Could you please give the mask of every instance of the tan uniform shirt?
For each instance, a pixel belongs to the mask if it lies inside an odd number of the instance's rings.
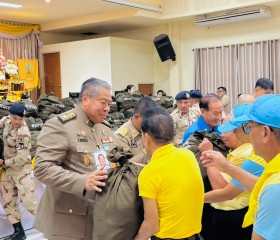
[[[230,115],[231,113],[231,102],[230,98],[226,95],[224,95],[221,99],[223,107],[224,112],[226,116]]]
[[[84,188],[86,180],[88,174],[96,170],[96,166],[95,159],[98,152],[103,151],[107,153],[114,147],[113,140],[113,134],[110,128],[101,123],[99,124],[94,124],[90,121],[82,110],[78,104],[74,109],[60,115],[60,117],[66,120],[63,124],[57,117],[53,118],[46,122],[38,138],[36,156],[35,175],[37,179],[46,185],[46,189],[39,204],[34,225],[36,229],[44,233],[49,240],[53,239],[58,240],[67,239],[72,240],[81,239],[92,240],[92,224],[92,209],[93,205],[84,196]],[[93,195],[91,200],[94,200],[94,192],[89,192]]]
[[[193,121],[195,121],[199,118],[201,114],[201,109],[200,111],[199,103],[194,104],[192,107],[190,107],[189,111],[191,116],[192,116]],[[194,120],[195,118],[196,120]]]
[[[4,116],[0,121],[0,128],[4,128],[3,132],[4,152],[3,154],[4,158],[4,162],[3,166],[6,170],[6,175],[20,175],[18,174],[24,175],[32,172],[30,151],[31,145],[31,137],[29,129],[26,123],[23,121],[22,125],[18,128],[15,128],[12,126],[10,116]]]
[[[131,119],[129,121],[125,123],[114,133],[115,137],[115,145],[116,145],[123,148],[124,152],[128,152],[127,151],[131,152],[133,156],[130,160],[131,161],[139,163],[145,164],[148,162],[148,158],[146,154],[146,150],[144,148],[142,141],[142,137],[141,132],[138,131],[133,125]]]
[[[194,116],[191,116],[189,111],[185,114],[183,114],[178,108],[175,110],[170,114],[174,122],[175,135],[174,140],[174,144],[176,147],[180,147],[182,146],[182,142],[184,135],[185,132],[191,124],[195,121],[196,121]]]

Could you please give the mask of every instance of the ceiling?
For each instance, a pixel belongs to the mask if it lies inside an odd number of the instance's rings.
[[[1,14],[0,16],[0,20],[11,21],[34,24],[39,24],[42,31],[74,35],[78,35],[82,33],[94,34],[95,33],[106,33],[129,30],[139,28],[148,27],[160,24],[159,13],[147,11],[108,2],[101,0],[52,0],[48,3],[44,0],[2,0],[8,3],[18,3],[23,5],[25,7],[18,9],[0,7]],[[158,0],[148,0],[144,1],[138,0],[138,3],[149,6],[158,8]],[[150,18],[145,15],[149,14],[153,16],[157,17]]]
[[[241,7],[264,3],[265,5],[273,7],[280,5],[280,1],[272,0],[233,0],[229,1],[213,0],[127,0],[127,2],[134,2],[153,7],[162,7],[164,13],[158,13],[145,10],[141,10],[134,8],[107,2],[103,0],[51,0],[49,4],[44,0],[2,0],[9,3],[20,3],[25,7],[18,9],[5,8],[0,7],[1,14],[0,20],[11,21],[34,24],[40,24],[41,31],[73,35],[80,35],[84,33],[92,34],[107,33],[130,30],[140,28],[150,27],[180,20],[194,20],[194,15],[217,10],[221,10],[238,6]]]

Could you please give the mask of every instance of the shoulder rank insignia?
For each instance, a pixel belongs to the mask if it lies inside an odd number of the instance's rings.
[[[121,135],[123,138],[126,134],[127,136],[128,131],[129,133],[129,128],[125,127],[121,128],[115,132]]]
[[[68,121],[72,120],[72,119],[76,118],[77,114],[76,116],[76,113],[72,112],[67,112],[69,113],[64,113],[58,116],[58,118],[63,124],[67,122]]]
[[[103,119],[102,124],[103,124],[108,127],[111,128],[112,126],[111,125],[108,121],[104,120]]]

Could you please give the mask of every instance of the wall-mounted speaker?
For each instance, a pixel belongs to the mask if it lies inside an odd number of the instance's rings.
[[[162,62],[163,62],[170,59],[173,61],[177,60],[176,59],[176,55],[173,48],[169,38],[168,35],[164,34],[162,34],[154,38],[154,41],[153,41],[159,55]]]

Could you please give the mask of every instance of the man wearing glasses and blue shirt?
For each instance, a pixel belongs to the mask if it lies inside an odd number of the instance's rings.
[[[254,224],[253,229],[252,240],[280,240],[280,210],[279,206],[280,190],[280,95],[270,95],[260,96],[254,103],[248,114],[234,119],[235,122],[243,127],[244,132],[249,135],[256,154],[264,158],[267,163],[262,175],[259,178],[231,164],[219,153],[212,151],[205,151],[202,155],[201,160],[205,166],[215,166],[231,176],[248,189],[252,191],[249,203],[249,209],[244,219],[243,226],[245,227]]]

